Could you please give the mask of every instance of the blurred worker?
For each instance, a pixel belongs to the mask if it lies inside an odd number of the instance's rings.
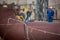
[[[47,12],[48,20],[47,18],[48,22],[53,22],[53,20],[54,12],[51,6],[49,6]]]
[[[24,8],[21,12],[20,10],[20,14],[19,14],[21,19],[22,19],[23,22],[25,19],[25,17]]]
[[[23,8],[25,13],[28,13],[26,12],[30,9],[26,7]]]
[[[3,2],[3,8],[8,8],[8,6],[6,2],[4,0]]]
[[[31,21],[31,17],[32,11],[28,10],[30,11],[27,11],[26,15],[27,15],[25,20],[26,22],[30,22]]]
[[[14,8],[15,15],[19,15],[20,8],[18,4],[17,6],[17,3],[13,3],[14,5],[13,10]]]
[[[15,16],[21,21],[25,21],[24,9],[21,11],[20,11],[19,15]]]

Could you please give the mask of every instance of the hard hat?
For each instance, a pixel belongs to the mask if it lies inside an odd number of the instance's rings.
[[[8,6],[7,5],[3,5],[4,8],[8,8]]]
[[[52,6],[48,6],[48,8],[52,9],[53,7]]]
[[[26,7],[25,6],[24,11],[25,13],[30,9]]]

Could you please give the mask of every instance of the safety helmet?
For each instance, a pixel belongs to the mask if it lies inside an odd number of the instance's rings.
[[[50,9],[54,8],[52,6],[48,6],[49,10]]]

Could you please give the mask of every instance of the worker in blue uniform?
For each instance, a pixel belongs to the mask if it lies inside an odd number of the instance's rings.
[[[26,16],[27,14],[25,21],[26,22],[30,22],[31,21],[31,17],[32,11],[27,11]]]
[[[54,10],[53,12],[52,7],[49,7],[47,11],[48,20],[47,18],[48,22],[53,22]]]

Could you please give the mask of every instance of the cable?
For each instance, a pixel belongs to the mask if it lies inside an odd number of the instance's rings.
[[[40,31],[38,32],[48,33],[53,35],[57,35],[60,36],[60,34],[55,33],[46,31],[40,29],[34,28],[30,26],[28,26],[30,29]]]

